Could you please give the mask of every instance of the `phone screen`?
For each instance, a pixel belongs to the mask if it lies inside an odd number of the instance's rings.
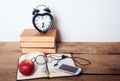
[[[76,73],[76,72],[78,69],[78,68],[70,66],[63,64],[59,67],[59,69],[71,72]]]

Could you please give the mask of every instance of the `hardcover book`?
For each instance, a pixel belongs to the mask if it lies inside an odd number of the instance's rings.
[[[54,28],[49,31],[45,33],[41,33],[39,32],[35,29],[25,29],[20,36],[20,41],[24,41],[29,42],[27,41],[31,42],[30,41],[34,42],[32,41],[36,42],[34,41],[43,42],[54,42],[56,38],[56,29]]]

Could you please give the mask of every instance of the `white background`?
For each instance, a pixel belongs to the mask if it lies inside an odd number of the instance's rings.
[[[56,28],[57,28],[59,32],[58,39],[59,37],[62,42],[120,42],[120,0],[0,0],[0,41],[19,41],[21,32],[26,28],[34,28],[32,22],[32,16],[33,18],[32,12],[35,7],[40,4],[44,4],[50,7],[51,10],[53,15],[54,15]]]

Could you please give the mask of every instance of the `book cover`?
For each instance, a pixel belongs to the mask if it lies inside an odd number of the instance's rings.
[[[39,32],[35,29],[24,29],[24,30],[20,36],[20,41],[33,41],[46,42],[54,42],[56,38],[56,29],[54,28],[49,31],[45,33],[41,33]]]

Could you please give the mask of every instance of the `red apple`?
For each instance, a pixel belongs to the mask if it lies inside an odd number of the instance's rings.
[[[24,59],[26,60],[21,61],[18,66],[19,70],[21,74],[26,76],[31,75],[34,71],[34,62],[33,61],[29,59]]]

